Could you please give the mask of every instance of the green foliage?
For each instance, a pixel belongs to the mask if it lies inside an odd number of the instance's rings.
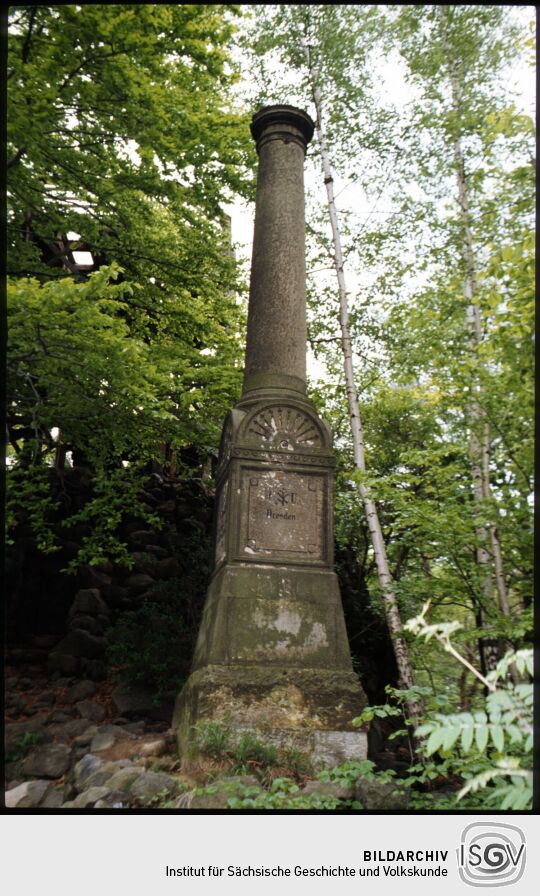
[[[484,799],[486,807],[492,807],[499,811],[511,810],[518,811],[526,810],[532,808],[532,772],[520,767],[519,758],[509,758],[497,759],[496,767],[481,772],[473,777],[460,791],[459,798],[463,799],[466,795],[480,791],[484,791]],[[494,781],[496,782],[491,791],[485,792],[485,788]],[[500,781],[501,777],[508,780]]]
[[[290,747],[286,747],[282,749],[283,765],[288,769],[290,774],[295,781],[303,780],[309,777],[313,772],[312,764],[309,756],[298,749]]]
[[[245,792],[228,800],[230,808],[245,809],[249,808],[272,809],[337,811],[362,810],[361,802],[351,798],[347,799],[316,792],[307,794],[301,793],[298,785],[289,777],[280,777],[273,779],[268,789],[262,792],[260,790],[251,792],[246,788]],[[359,778],[384,784],[394,780],[394,771],[375,772],[374,763],[369,760],[349,761],[333,768],[326,769],[318,773],[315,780],[322,784],[330,782],[344,788],[351,788]]]
[[[8,284],[8,317],[10,334],[8,380],[10,439],[16,450],[15,462],[8,470],[8,532],[11,539],[22,516],[27,521],[41,550],[52,551],[51,512],[56,505],[47,489],[47,465],[52,463],[57,446],[50,432],[59,427],[63,449],[81,452],[94,474],[94,496],[81,511],[64,520],[66,527],[82,521],[92,523],[92,533],[71,569],[82,562],[97,563],[105,557],[126,563],[126,551],[115,536],[121,518],[130,512],[157,526],[158,519],[144,510],[139,496],[144,467],[156,454],[159,443],[168,443],[174,450],[193,443],[208,447],[218,442],[219,425],[227,403],[227,384],[222,380],[219,400],[214,392],[220,372],[212,356],[198,352],[199,359],[193,367],[169,332],[151,343],[131,331],[126,318],[126,298],[135,291],[127,282],[117,282],[121,270],[114,264],[90,275],[84,283],[62,278],[41,285],[36,279],[11,280]],[[31,428],[32,439],[25,433]]]
[[[234,748],[233,758],[238,764],[237,771],[248,769],[252,766],[275,766],[278,762],[278,752],[276,748],[270,745],[265,744],[249,732],[243,732],[240,736]]]
[[[210,236],[212,221],[219,215],[219,202],[232,190],[250,190],[245,171],[254,159],[245,116],[232,108],[231,87],[236,78],[227,49],[240,8],[224,6],[100,4],[96,6],[14,7],[11,12],[8,67],[10,211],[10,272],[27,273],[28,266],[43,271],[32,242],[24,244],[24,223],[30,221],[32,230],[42,239],[52,239],[56,232],[77,231],[84,242],[148,276],[154,274],[168,285],[180,279],[187,288],[205,244],[209,254],[194,283],[210,278],[216,255]]]
[[[119,566],[132,567],[133,561],[125,543],[119,536],[119,530],[122,522],[129,517],[136,518],[158,530],[163,528],[163,522],[157,514],[150,512],[144,502],[141,492],[141,482],[144,474],[140,464],[134,464],[129,467],[107,470],[104,476],[95,476],[93,495],[81,510],[64,519],[61,524],[66,528],[70,528],[80,523],[88,524],[91,528],[90,534],[84,536],[78,554],[66,567],[67,573],[74,573],[82,563],[97,565],[108,559]]]
[[[185,788],[180,785],[180,782],[175,788],[173,793],[171,793],[171,789],[165,788],[155,794],[143,803],[144,808],[161,809],[173,809],[178,796]]]
[[[197,750],[215,760],[227,762],[233,774],[239,774],[256,773],[263,778],[268,770],[279,766],[288,756],[297,773],[301,767],[296,754],[289,751],[279,751],[271,745],[266,744],[251,732],[244,731],[234,734],[227,727],[215,722],[208,722],[197,727]]]
[[[249,732],[234,734],[224,726],[214,721],[200,725],[197,729],[197,751],[214,760],[227,763],[233,775],[256,774],[260,782],[257,786],[247,785],[232,780],[227,785],[232,792],[227,805],[234,809],[340,810],[359,810],[363,807],[357,799],[344,798],[319,792],[301,793],[301,785],[308,779],[313,780],[313,771],[309,758],[297,750],[284,748],[277,750]],[[385,784],[394,780],[395,773],[391,770],[376,773],[374,763],[369,760],[346,762],[339,766],[320,771],[314,779],[322,784],[330,782],[349,789],[360,778]],[[217,782],[196,789],[196,795],[212,795],[223,788],[223,783]]]
[[[262,792],[247,788],[238,796],[229,797],[228,806],[232,809],[249,809],[272,810],[276,809],[297,810],[334,811],[344,804],[339,799],[327,795],[315,793],[309,794],[301,794],[299,786],[291,778],[273,778],[269,790]]]
[[[487,804],[496,804],[502,809],[530,808],[532,779],[531,769],[533,740],[532,733],[532,685],[524,682],[514,685],[511,681],[507,681],[499,688],[487,695],[485,711],[447,715],[437,714],[423,723],[416,731],[417,736],[425,739],[424,750],[426,757],[438,752],[442,755],[455,755],[463,757],[462,776],[470,778],[460,791],[458,799],[463,800],[468,794],[483,790],[493,783],[494,787],[483,794]],[[484,759],[484,767],[471,776],[467,760],[470,755]],[[506,669],[513,658],[513,654],[509,652],[503,660]]]
[[[370,781],[377,781],[381,783],[387,783],[394,780],[395,773],[392,769],[381,771],[375,771],[375,763],[367,759],[362,761],[351,760],[332,768],[321,771],[317,776],[317,780],[324,782],[332,782],[344,787],[351,786],[360,778]]]
[[[164,445],[172,456],[193,445],[203,459],[216,451],[223,417],[238,395],[241,379],[242,285],[230,246],[230,230],[221,206],[239,192],[251,196],[255,154],[245,113],[235,107],[232,90],[237,74],[227,51],[240,10],[235,7],[111,5],[12,8],[9,21],[8,248],[8,352],[7,419],[9,452],[10,538],[17,539],[19,518],[23,515],[41,551],[54,549],[50,520],[53,503],[44,486],[47,476],[26,471],[55,463],[61,473],[65,462],[88,467],[94,476],[95,496],[77,519],[92,524],[93,533],[76,562],[128,561],[114,530],[123,504],[135,507],[137,477],[149,461],[159,458]],[[75,268],[70,251],[89,249],[99,270],[89,276]]]
[[[434,695],[431,689],[419,687],[403,690],[386,687],[391,702],[380,706],[368,706],[352,723],[359,726],[376,718],[403,717],[404,727],[394,732],[389,739],[408,736],[407,701],[423,699],[424,715],[414,732],[415,752],[411,751],[411,761],[408,773],[401,783],[412,788],[410,805],[413,810],[461,808],[478,809],[493,807],[518,810],[529,808],[531,804],[533,731],[532,726],[533,688],[529,681],[511,681],[511,674],[533,678],[532,650],[508,651],[485,681],[490,689],[483,701],[482,708],[471,712],[449,712],[446,695]],[[467,663],[452,645],[450,638],[459,628],[458,622],[427,624],[423,614],[406,625],[427,640],[434,637],[462,663]],[[433,793],[440,786],[450,784],[450,792],[434,800]]]
[[[230,733],[224,726],[216,722],[208,722],[198,726],[196,731],[197,749],[204,754],[214,759],[219,759],[228,754],[231,748]]]
[[[45,468],[33,468],[29,470],[15,468],[8,476],[9,488],[7,492],[5,525],[6,531],[6,544],[13,544],[19,527],[25,525],[31,529],[38,548],[43,554],[51,554],[57,550],[53,529],[55,511],[58,507],[58,502],[54,500],[51,491],[49,470]]]
[[[407,738],[411,760],[414,756],[414,751],[410,736],[410,730],[411,722],[408,709],[411,706],[424,706],[428,697],[433,701],[432,689],[416,685],[406,689],[399,689],[387,684],[384,691],[388,694],[390,702],[377,706],[370,705],[366,706],[360,715],[352,720],[352,724],[358,727],[362,726],[376,718],[384,719],[394,717],[400,719],[401,727],[395,728],[388,736],[389,742],[396,739]],[[439,698],[434,698],[438,702]]]
[[[476,669],[471,671],[488,687],[483,708],[475,712],[443,713],[430,713],[415,730],[415,736],[421,740],[423,756],[429,757],[437,753],[454,760],[454,772],[466,780],[457,797],[458,801],[475,794],[487,804],[498,804],[500,808],[522,809],[529,807],[532,799],[533,689],[531,681],[520,681],[519,676],[532,679],[533,669],[532,650],[508,651],[485,679]],[[426,606],[422,614],[408,623],[408,628],[427,639],[434,637],[462,664],[468,664],[451,643],[451,636],[460,626],[454,622],[442,624],[427,624],[425,618]]]
[[[29,445],[24,436],[21,444],[32,448],[32,463],[38,466],[54,446],[49,432],[56,426],[60,428],[65,446],[83,449],[89,463],[97,467],[122,459],[129,461],[137,448],[140,459],[148,458],[156,439],[169,439],[179,416],[179,387],[172,381],[165,340],[157,354],[144,338],[131,333],[126,317],[128,299],[136,290],[126,282],[116,283],[122,270],[115,263],[92,274],[82,284],[66,278],[42,284],[35,278],[10,280],[8,284],[8,317],[10,336],[10,355],[8,391],[11,401],[10,417],[17,447],[18,428],[31,418],[38,445]]]
[[[309,335],[311,347],[328,372],[316,389],[317,406],[333,427],[338,448],[335,534],[340,550],[355,552],[367,606],[376,615],[380,592],[366,517],[356,490],[360,479],[375,499],[401,614],[406,619],[430,598],[440,620],[458,619],[472,654],[481,638],[504,638],[508,646],[520,647],[530,636],[532,561],[532,335],[533,331],[532,222],[534,173],[531,120],[519,107],[508,77],[524,45],[523,16],[510,9],[487,7],[270,7],[254,14],[249,37],[257,94],[263,101],[284,101],[287,90],[302,107],[312,109],[305,43],[316,71],[335,182],[350,299],[350,320],[356,383],[361,406],[367,474],[351,472],[351,446],[337,317],[337,292],[331,273],[333,255],[321,178],[307,201]],[[476,301],[483,324],[479,346],[472,352],[466,318],[463,210],[458,202],[454,140],[461,140],[476,270]],[[456,666],[428,645],[408,644],[418,680],[436,693],[466,691],[471,678],[459,681]],[[470,395],[482,392],[480,419],[488,420],[490,498],[472,500]],[[489,584],[477,561],[477,550],[485,545],[481,529],[498,533],[511,616],[505,618],[497,605],[493,568]],[[372,76],[383,55],[392,65],[392,77],[411,84],[410,103],[395,106],[382,69]],[[307,159],[309,177],[320,161],[316,144]],[[458,113],[452,100],[452,77],[457,78]]]

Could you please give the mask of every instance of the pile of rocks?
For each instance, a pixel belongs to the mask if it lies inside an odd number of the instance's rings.
[[[6,808],[83,809],[167,808],[214,811],[228,808],[230,798],[265,794],[261,782],[253,775],[230,775],[223,769],[214,777],[209,788],[197,787],[194,779],[180,768],[174,733],[166,724],[148,716],[148,707],[151,695],[127,685],[110,689],[106,681],[101,686],[92,681],[61,678],[52,683],[46,678],[29,675],[16,676],[10,668],[8,676],[8,721],[6,725]],[[396,794],[395,785],[359,779],[347,786],[331,781],[309,780],[297,791],[299,797],[317,794],[341,801],[359,800],[365,809],[404,809],[403,795]]]
[[[165,723],[138,717],[137,707],[146,707],[145,696],[121,686],[108,695],[91,680],[58,679],[52,683],[48,680],[10,674],[7,679],[8,691],[8,719],[5,729],[6,771],[6,804],[8,808],[67,808],[144,806],[159,798],[176,795],[180,785],[175,739]],[[126,712],[125,716],[117,715],[120,708]],[[9,721],[10,716],[17,716],[17,721]]]

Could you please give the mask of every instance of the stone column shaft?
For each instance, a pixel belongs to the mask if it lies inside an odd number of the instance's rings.
[[[304,160],[307,145],[313,133],[313,123],[307,114],[289,106],[276,106],[263,109],[253,117],[252,130],[259,156],[255,225],[252,261],[247,336],[244,393],[263,387],[286,388],[301,392],[306,391],[306,306]]]

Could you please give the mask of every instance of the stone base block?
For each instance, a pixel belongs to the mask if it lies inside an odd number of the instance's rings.
[[[364,760],[367,754],[367,733],[352,727],[352,719],[360,713],[366,703],[365,695],[353,672],[313,669],[218,666],[213,665],[194,671],[177,699],[172,724],[176,728],[180,756],[184,759],[194,758],[197,753],[197,728],[209,722],[218,723],[234,732],[249,731],[266,743],[281,747],[290,747],[308,753],[315,765],[330,767],[351,759]]]
[[[333,570],[292,568],[259,564],[223,565],[209,585],[193,663],[194,670],[211,665],[226,666],[276,666],[331,669],[353,673],[337,577]]]

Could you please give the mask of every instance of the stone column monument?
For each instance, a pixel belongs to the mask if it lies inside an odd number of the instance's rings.
[[[224,423],[217,476],[217,505],[215,525],[215,565],[208,591],[191,674],[176,703],[173,724],[177,729],[180,755],[196,752],[196,727],[215,721],[236,731],[249,730],[268,743],[297,747],[325,766],[367,756],[366,735],[350,724],[366,703],[365,696],[353,672],[337,579],[333,569],[333,457],[331,432],[306,396],[306,295],[303,168],[307,145],[315,127],[307,114],[288,105],[266,107],[253,116],[251,129],[260,156],[259,160],[243,395]]]

